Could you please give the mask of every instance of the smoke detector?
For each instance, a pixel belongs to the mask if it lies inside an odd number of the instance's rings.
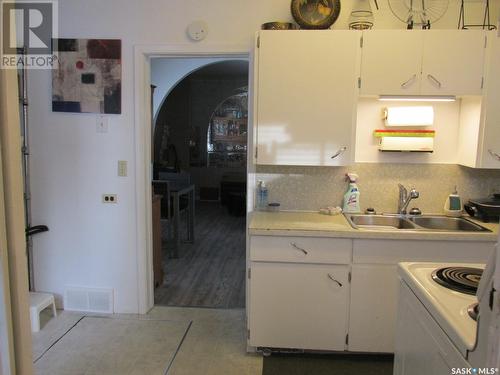
[[[208,33],[208,26],[206,22],[204,21],[194,21],[189,25],[187,29],[187,33],[190,39],[194,41],[201,41],[206,38],[206,37]]]

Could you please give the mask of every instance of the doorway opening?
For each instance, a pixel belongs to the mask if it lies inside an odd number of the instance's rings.
[[[151,58],[152,122],[152,150],[151,154],[153,203],[153,249],[154,301],[156,305],[222,308],[241,308],[245,307],[246,241],[246,193],[248,134],[248,88],[249,66],[248,59],[238,58],[194,58]]]

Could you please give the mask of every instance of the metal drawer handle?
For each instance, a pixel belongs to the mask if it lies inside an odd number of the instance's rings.
[[[332,159],[333,159],[344,153],[347,149],[347,146],[344,146],[340,148],[331,158]]]
[[[500,154],[497,153],[490,149],[488,151],[492,157],[493,157],[500,161]]]
[[[417,75],[415,73],[411,78],[401,84],[401,88],[405,88],[411,84],[416,79]]]
[[[329,279],[337,283],[339,287],[341,287],[344,285],[337,280],[329,273],[328,274]]]
[[[427,78],[430,80],[437,86],[439,87],[437,88],[441,88],[442,85],[440,81],[432,75],[428,73]]]
[[[295,242],[293,242],[289,244],[296,249],[302,251],[305,255],[309,254],[307,253],[309,252],[304,249],[298,246],[297,246]]]

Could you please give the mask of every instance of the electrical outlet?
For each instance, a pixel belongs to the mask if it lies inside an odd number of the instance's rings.
[[[102,197],[102,203],[117,203],[117,195],[115,194],[103,194]]]
[[[118,163],[118,176],[122,177],[126,177],[127,175],[127,161],[123,160],[119,160]]]

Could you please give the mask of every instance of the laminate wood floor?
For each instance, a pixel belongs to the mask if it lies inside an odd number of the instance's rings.
[[[245,217],[237,217],[228,215],[226,208],[217,203],[207,202],[197,202],[196,207],[195,236],[195,244],[182,243],[179,252],[179,258],[173,259],[168,257],[170,242],[163,240],[163,257],[164,283],[155,290],[155,305],[194,307],[229,308],[241,308],[245,306]],[[165,240],[167,228],[162,224],[163,236]],[[184,222],[181,222],[181,229],[185,228]],[[184,229],[181,235],[185,236]]]

